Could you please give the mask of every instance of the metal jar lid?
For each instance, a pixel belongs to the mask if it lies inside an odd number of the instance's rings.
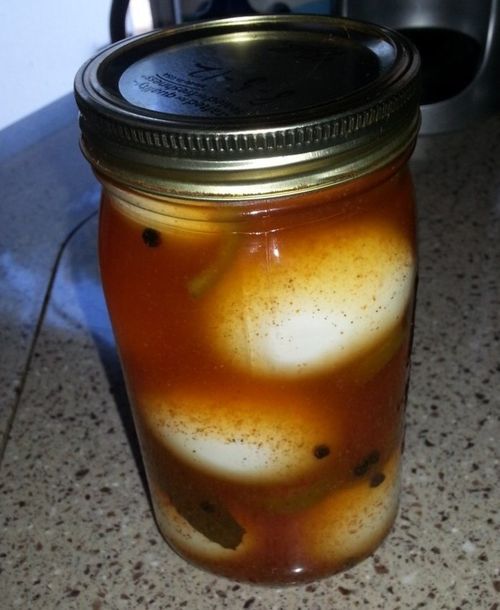
[[[139,190],[177,197],[237,199],[305,191],[344,182],[381,167],[403,153],[414,140],[419,124],[419,57],[413,45],[398,33],[371,24],[319,16],[251,16],[195,23],[131,38],[106,48],[82,67],[75,79],[75,95],[81,113],[82,147],[98,174]]]

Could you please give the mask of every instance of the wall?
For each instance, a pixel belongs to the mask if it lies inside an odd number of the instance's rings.
[[[108,23],[111,0],[0,0],[0,21],[2,28],[0,39],[0,56],[2,66],[0,80],[0,130],[5,127],[72,91],[74,75],[79,66],[102,46],[108,43]]]

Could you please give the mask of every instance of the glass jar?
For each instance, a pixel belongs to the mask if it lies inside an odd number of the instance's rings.
[[[283,16],[239,18],[187,25],[134,38],[109,47],[83,66],[76,78],[76,96],[81,111],[82,147],[104,189],[100,220],[100,261],[103,286],[134,414],[159,529],[174,549],[192,563],[224,576],[258,583],[281,584],[311,580],[343,570],[371,554],[389,532],[397,512],[416,269],[414,199],[407,162],[418,130],[418,58],[411,44],[398,34],[376,26],[325,17]]]

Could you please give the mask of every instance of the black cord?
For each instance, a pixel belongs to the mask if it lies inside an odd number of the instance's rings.
[[[111,42],[116,42],[125,38],[126,34],[125,24],[127,11],[129,3],[129,0],[112,0],[110,15],[109,25]]]
[[[0,465],[3,460],[15,418],[19,410],[23,398],[23,394],[31,368],[31,364],[34,358],[37,344],[41,334],[43,325],[46,319],[46,314],[49,307],[57,274],[63,255],[65,254],[67,245],[78,231],[88,222],[97,215],[98,211],[94,210],[81,220],[66,236],[59,247],[54,263],[51,270],[49,280],[45,292],[41,308],[37,320],[20,380],[19,385],[16,389],[16,398],[10,414],[8,415],[3,438],[0,435]]]

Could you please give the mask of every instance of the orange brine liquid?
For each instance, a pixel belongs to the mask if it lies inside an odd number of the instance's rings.
[[[370,554],[389,531],[397,512],[400,462],[416,268],[412,185],[406,166],[386,169],[344,185],[296,196],[232,204],[187,205],[174,201],[175,215],[152,211],[147,196],[131,195],[116,188],[105,191],[101,208],[100,256],[103,285],[133,407],[159,529],[177,552],[196,564],[223,575],[246,581],[280,584],[310,580],[342,570]]]

